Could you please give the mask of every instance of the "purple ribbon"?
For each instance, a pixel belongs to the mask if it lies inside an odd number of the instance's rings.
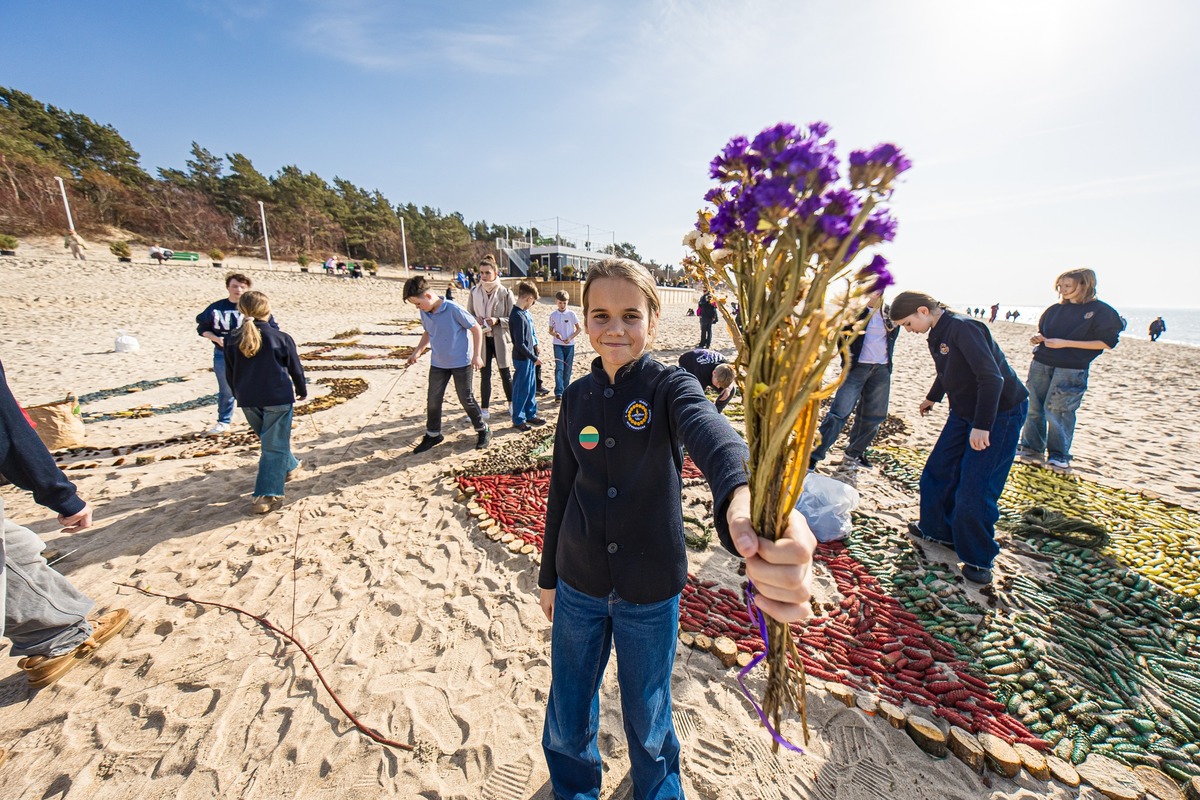
[[[764,644],[764,650],[758,654],[738,673],[737,680],[739,685],[756,712],[762,723],[771,735],[775,742],[796,753],[805,754],[803,749],[793,744],[780,734],[771,724],[761,706],[746,686],[745,679],[746,675],[762,661],[769,649],[767,629],[764,617],[758,609],[754,600],[755,596],[752,582],[747,581],[746,596],[748,612],[753,620],[757,622],[761,638]]]

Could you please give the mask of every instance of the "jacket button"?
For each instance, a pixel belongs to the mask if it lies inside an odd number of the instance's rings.
[[[608,553],[613,554],[617,553],[619,549],[619,545],[616,543],[609,543],[607,547]]]
[[[607,448],[611,448],[615,446],[615,439],[610,437],[605,439],[605,445]]]
[[[618,493],[616,487],[610,487],[607,492],[609,498],[615,498]]]
[[[614,394],[614,390],[611,388],[606,388],[603,393],[605,398],[611,398]]]

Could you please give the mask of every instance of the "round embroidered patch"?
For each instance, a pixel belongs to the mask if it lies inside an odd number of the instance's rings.
[[[1085,319],[1091,319],[1094,315],[1095,311],[1090,311],[1085,313],[1084,318]]]
[[[593,426],[586,426],[579,432],[579,442],[582,447],[587,450],[593,449],[598,445],[599,439],[599,430]]]
[[[641,430],[649,424],[651,415],[648,404],[642,400],[635,400],[626,408],[624,416],[626,425],[633,430]]]
[[[940,354],[947,355],[950,351],[949,345],[942,343],[939,348]]]

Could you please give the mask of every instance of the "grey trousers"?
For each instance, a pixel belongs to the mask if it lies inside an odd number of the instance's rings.
[[[92,634],[92,625],[85,619],[94,605],[93,601],[81,593],[63,576],[51,568],[41,554],[46,546],[35,533],[11,521],[5,516],[3,502],[0,498],[0,525],[4,534],[0,543],[0,615],[2,622],[0,633],[12,641],[11,656],[37,655],[56,656],[72,651]]]

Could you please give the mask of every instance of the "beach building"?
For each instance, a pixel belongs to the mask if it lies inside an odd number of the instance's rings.
[[[567,243],[559,237],[549,239],[539,238],[536,242],[524,239],[496,239],[496,245],[502,256],[501,274],[513,277],[525,277],[535,270],[548,275],[550,280],[583,279],[591,265],[610,257],[610,254],[587,249],[581,249]]]

